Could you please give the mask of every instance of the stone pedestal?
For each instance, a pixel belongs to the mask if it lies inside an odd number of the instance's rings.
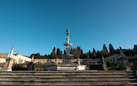
[[[63,66],[71,66],[71,59],[75,58],[74,57],[74,55],[69,54],[65,54],[61,56],[63,59]]]
[[[30,62],[28,66],[28,70],[30,71],[33,70],[34,65],[33,62]]]
[[[86,65],[78,65],[76,68],[76,70],[89,70],[89,67]]]
[[[106,63],[104,62],[103,61],[102,66],[103,70],[107,71],[108,70],[107,67]]]
[[[120,60],[121,64],[122,64],[123,70],[130,71],[130,69],[131,69],[127,58],[122,57]]]
[[[10,57],[6,59],[6,62],[3,69],[1,70],[6,71],[12,71],[13,62],[13,58],[10,58]]]

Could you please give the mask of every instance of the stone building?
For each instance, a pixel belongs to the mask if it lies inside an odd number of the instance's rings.
[[[18,54],[13,54],[12,58],[14,59],[14,63],[17,64],[21,63],[25,63],[26,61],[30,62],[31,60],[32,59],[26,56],[21,55],[17,53]],[[6,58],[8,58],[10,54],[8,53],[4,53],[6,54],[0,54],[0,63],[5,63],[6,62]]]
[[[25,63],[26,61],[31,62],[31,58],[27,57],[29,56],[24,56],[17,53],[18,54],[13,54],[12,56],[14,64],[16,64]],[[5,63],[7,58],[10,57],[10,53],[0,53],[0,63]]]

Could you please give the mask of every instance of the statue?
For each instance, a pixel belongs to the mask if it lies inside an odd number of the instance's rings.
[[[31,61],[32,63],[34,59],[34,55],[33,54]]]
[[[125,53],[124,55],[122,48],[120,47],[119,46],[120,50],[120,55],[123,57],[125,57]]]
[[[69,36],[69,32],[71,32],[67,29],[66,28],[67,34],[67,36]]]
[[[80,65],[80,59],[78,57],[78,65]]]
[[[105,62],[104,57],[102,54],[102,58],[103,64]]]
[[[107,67],[106,63],[104,59],[104,56],[102,54],[102,66],[103,70],[108,70]]]
[[[55,64],[58,65],[58,58],[55,59]]]

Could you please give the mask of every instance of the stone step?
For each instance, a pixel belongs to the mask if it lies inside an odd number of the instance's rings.
[[[89,77],[87,76],[92,77],[92,76],[95,77],[93,76],[98,77],[117,77],[115,76],[122,77],[129,77],[126,75],[102,75],[88,74],[82,74],[84,75],[80,74],[48,74],[50,75],[46,74],[20,74],[8,75],[4,74],[6,75],[0,75],[0,77],[1,77],[5,76],[3,77],[8,76],[6,77],[11,76],[11,77],[14,76],[20,76],[18,77],[23,76],[40,76],[38,77],[44,76],[48,76],[46,77],[51,76],[51,77],[54,76],[58,76],[56,77],[62,76],[67,77],[69,76],[72,77],[70,76],[75,77],[79,77],[77,76],[84,77]],[[132,75],[132,77],[133,77],[133,76]]]
[[[2,76],[4,75],[0,76],[0,78],[4,78],[2,79],[9,78],[44,78],[42,79],[46,78],[44,79],[49,78],[49,79],[52,78],[50,79],[55,78],[127,78],[127,75],[114,75],[108,76],[110,75],[105,76],[107,75],[95,76],[97,75],[88,76],[82,75],[84,76],[31,76],[33,75],[27,76]],[[132,78],[131,76],[130,78]]]
[[[112,82],[110,81],[116,82],[129,81],[134,81],[137,79],[131,79],[123,78],[115,79],[111,78],[107,78],[99,79],[101,78],[93,79],[65,79],[67,78],[61,79],[36,79],[28,78],[30,79],[27,78],[25,79],[0,79],[0,82],[80,82],[78,81],[87,82]]]
[[[129,86],[137,86],[137,81],[133,82],[129,82],[128,85]]]
[[[103,74],[108,75],[114,74],[117,75],[124,74],[128,74],[126,73],[72,73],[74,72],[70,73],[2,73],[4,72],[0,73],[0,75],[2,75],[7,74],[5,75],[15,74],[19,75],[20,74],[42,74],[40,75],[45,74],[77,74],[81,75],[82,74],[87,74],[85,75],[89,74],[87,75],[91,74],[92,75],[96,74],[99,75],[97,74],[101,75],[105,75]]]
[[[71,71],[73,70],[69,71],[70,70],[66,71],[3,71],[1,72],[10,73],[65,73],[63,72],[69,73],[73,73],[71,72],[76,73],[128,73],[125,71],[99,71],[85,70],[79,70]]]
[[[5,86],[14,85],[23,85],[42,86],[44,85],[49,86],[105,86],[128,86],[127,83],[129,82],[131,83],[136,82],[137,78],[135,77],[134,72],[118,71],[15,71],[7,72],[4,71],[0,72],[0,85],[7,85]]]
[[[127,82],[123,81],[125,82],[84,82],[82,81],[78,82],[80,81],[76,82],[44,82],[40,83],[42,82],[38,82],[34,83],[33,81],[31,82],[24,82],[26,83],[20,82],[1,82],[0,84],[3,85],[9,85],[7,86],[11,85],[15,85],[13,86],[18,85],[23,85],[21,86],[25,85],[29,85],[30,86],[30,85],[35,86],[35,85],[40,86],[44,85],[45,86],[92,86],[90,85],[94,86],[98,86],[96,85],[101,86],[105,86],[103,85],[108,86],[127,86]]]

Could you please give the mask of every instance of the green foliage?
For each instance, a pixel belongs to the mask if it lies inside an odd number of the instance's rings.
[[[37,68],[46,68],[46,65],[42,64],[34,64],[34,69]]]
[[[83,55],[83,50],[81,49],[80,53],[81,51],[81,55]]]
[[[40,55],[39,53],[36,54],[31,54],[30,58],[32,58],[33,55],[34,55],[34,59],[49,59],[49,56],[45,55],[45,56]]]
[[[55,46],[52,51],[56,51],[56,50]]]
[[[57,49],[57,55],[60,55],[61,53],[60,49],[58,47]]]
[[[122,66],[123,65],[111,63],[107,63],[107,66],[108,70],[122,70],[123,69]]]
[[[134,51],[135,49],[137,54],[137,45],[134,45]]]
[[[91,59],[95,59],[96,57],[96,53],[92,53],[90,56]]]
[[[14,64],[12,68],[12,70],[27,70],[28,68],[28,64]]]
[[[97,51],[96,58],[100,58],[101,60],[102,56],[102,55],[100,51]]]
[[[128,56],[132,56],[136,54],[136,50],[132,50],[128,49],[130,50],[124,50],[125,55]]]
[[[106,49],[104,50],[108,51],[106,46],[107,45],[103,44],[103,50]]]
[[[77,48],[71,48],[70,50],[70,54],[74,55],[75,57],[75,59],[79,57],[84,59],[91,58],[91,59],[94,58],[92,59],[98,58],[102,58],[102,55],[105,57],[115,54],[120,54],[120,50],[121,48],[122,50],[121,46],[120,49],[118,49],[115,50],[112,45],[113,44],[109,44],[109,51],[110,51],[109,53],[105,44],[103,44],[103,50],[101,51],[97,51],[97,53],[94,47],[92,53],[89,49],[89,52],[85,53],[83,53],[83,50],[79,47],[81,46],[77,46]],[[59,58],[60,60],[62,53],[62,52],[58,47],[56,52],[56,48],[54,47],[50,55],[46,55],[46,54],[43,56],[39,54],[41,53],[31,54],[30,58],[32,58],[33,54],[34,56],[34,58],[37,59],[52,59]],[[137,45],[134,45],[134,49],[133,50],[131,49],[123,49],[124,52],[127,56],[132,56],[137,54]],[[64,49],[64,54],[66,54],[66,52]]]
[[[51,59],[56,59],[56,55],[55,51],[52,51],[51,55]]]
[[[104,43],[103,48],[103,50],[101,52],[102,55],[104,56],[108,54],[108,51],[106,45]]]
[[[53,59],[56,59],[56,48],[54,47],[51,53],[51,57],[49,58]]]
[[[64,54],[66,54],[66,51],[64,49]]]
[[[93,47],[93,52],[91,53],[96,53],[95,47],[94,49]]]
[[[80,59],[89,59],[89,55],[88,54],[84,54],[80,56]]]

